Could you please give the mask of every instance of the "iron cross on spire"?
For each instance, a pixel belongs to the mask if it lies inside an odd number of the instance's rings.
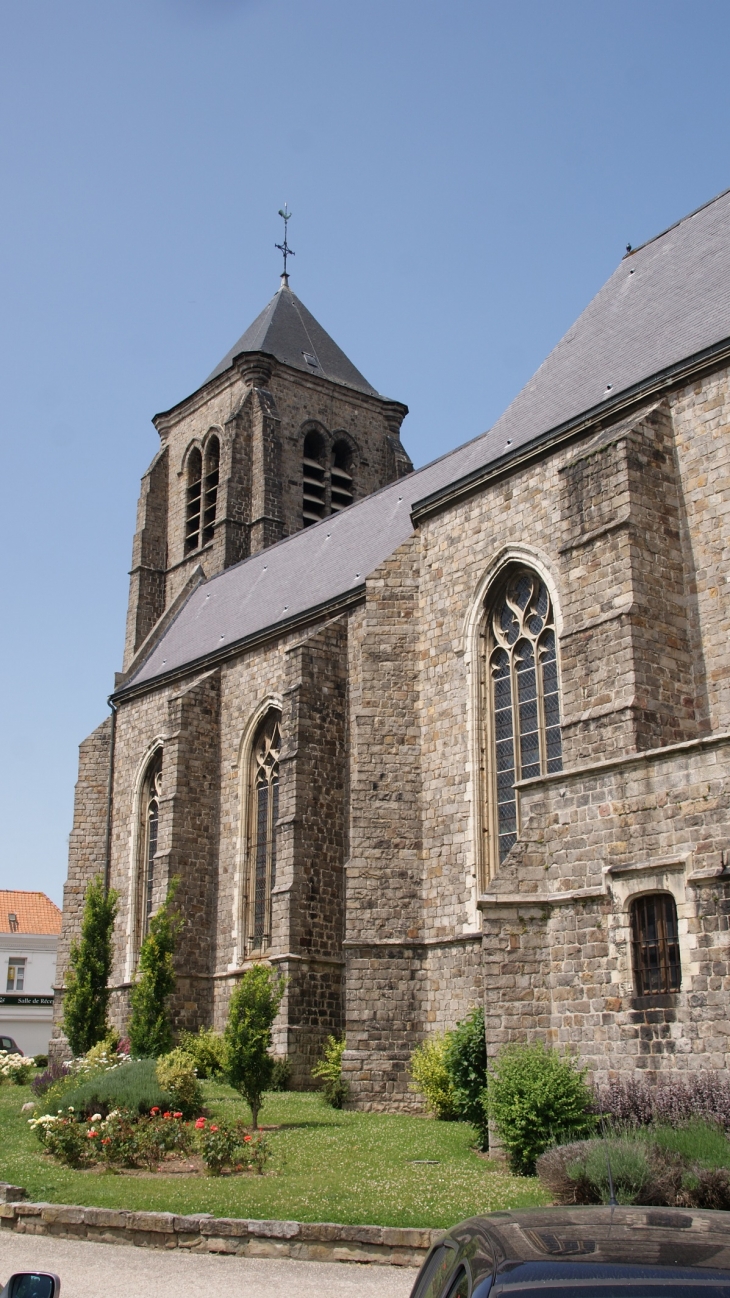
[[[288,287],[287,257],[295,255],[294,251],[288,246],[287,237],[287,232],[288,222],[292,215],[288,208],[286,201],[284,208],[279,210],[279,215],[284,219],[284,239],[282,244],[275,244],[275,247],[283,253],[284,267],[282,277],[283,283]]]

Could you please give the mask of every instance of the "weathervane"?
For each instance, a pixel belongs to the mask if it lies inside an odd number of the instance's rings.
[[[283,256],[284,266],[282,277],[283,283],[288,287],[287,257],[295,255],[294,251],[288,246],[287,237],[287,230],[288,222],[292,215],[288,208],[286,201],[284,208],[279,210],[279,215],[284,219],[284,239],[282,244],[275,244],[275,247],[282,252]]]

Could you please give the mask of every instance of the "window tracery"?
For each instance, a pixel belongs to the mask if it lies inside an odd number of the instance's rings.
[[[162,749],[158,748],[151,760],[143,782],[140,809],[140,832],[139,837],[140,849],[138,869],[137,939],[136,944],[137,952],[147,933],[152,912],[156,885],[155,862],[158,846],[160,806],[162,791]]]
[[[681,988],[681,966],[678,936],[677,910],[674,898],[667,892],[640,897],[633,901],[631,907],[632,952],[635,989],[638,996],[676,992]]]
[[[271,938],[271,892],[275,884],[276,864],[276,827],[279,805],[279,762],[281,746],[280,727],[280,713],[272,711],[264,718],[252,747],[249,774],[249,815],[247,928],[247,947],[249,952],[260,950],[269,945]]]
[[[512,571],[488,605],[486,636],[486,686],[488,697],[489,740],[488,789],[492,872],[502,863],[516,842],[519,831],[515,785],[518,781],[562,770],[562,751],[556,634],[552,605],[546,585],[534,571],[522,568]]]

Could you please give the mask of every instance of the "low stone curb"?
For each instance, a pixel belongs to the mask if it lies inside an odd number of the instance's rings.
[[[0,1231],[90,1240],[129,1245],[253,1257],[286,1257],[303,1260],[372,1263],[384,1265],[420,1266],[432,1244],[443,1232],[438,1230],[339,1224],[216,1218],[209,1214],[182,1216],[171,1213],[121,1210],[24,1201],[21,1188],[0,1184]]]

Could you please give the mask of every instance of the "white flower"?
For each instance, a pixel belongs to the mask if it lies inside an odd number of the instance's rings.
[[[90,1120],[93,1123],[97,1121],[101,1121],[102,1115],[99,1113],[93,1114]]]

